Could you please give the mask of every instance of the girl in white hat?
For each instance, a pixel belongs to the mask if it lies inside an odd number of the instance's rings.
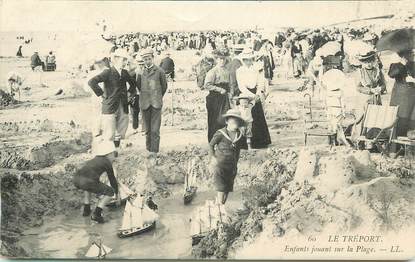
[[[237,165],[241,149],[247,149],[246,139],[245,138],[239,129],[245,123],[238,109],[230,109],[223,116],[226,122],[226,127],[217,130],[209,144],[210,146],[209,155],[211,160],[210,167],[211,172],[214,176],[214,182],[217,193],[217,202],[221,204],[225,204],[229,193],[233,191],[234,180],[237,174]]]

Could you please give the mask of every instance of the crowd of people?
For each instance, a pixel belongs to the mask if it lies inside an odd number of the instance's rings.
[[[392,50],[398,58],[385,69],[380,57],[377,44],[387,32],[376,33],[368,28],[353,29],[325,28],[304,30],[300,31],[289,28],[275,34],[271,37],[254,30],[238,32],[224,31],[153,33],[134,33],[115,36],[103,34],[102,38],[113,46],[107,55],[96,59],[88,75],[88,86],[92,94],[91,106],[95,121],[91,126],[97,151],[96,158],[86,163],[76,176],[75,185],[86,192],[84,215],[90,215],[90,192],[106,195],[99,203],[92,216],[93,221],[103,222],[102,209],[111,196],[119,194],[115,177],[111,177],[114,172],[112,165],[131,121],[133,134],[137,134],[141,122],[149,159],[155,158],[160,149],[160,131],[164,96],[167,92],[171,81],[175,81],[177,69],[171,55],[172,50],[193,50],[198,60],[192,67],[196,76],[195,86],[206,92],[207,126],[207,141],[209,145],[210,171],[214,177],[217,201],[225,205],[229,192],[233,191],[234,180],[237,174],[237,165],[241,149],[266,149],[272,142],[263,105],[268,98],[270,85],[275,77],[304,79],[306,83],[297,90],[307,92],[324,102],[327,114],[330,143],[337,145],[351,145],[346,136],[343,122],[347,109],[344,94],[350,88],[346,75],[353,71],[357,73],[355,88],[360,95],[363,115],[368,104],[380,105],[388,103],[382,97],[388,90],[384,73],[395,80],[389,105],[394,106],[399,105],[398,119],[395,136],[405,136],[409,130],[415,129],[415,84],[407,78],[415,78],[414,58],[413,49]],[[35,53],[32,57],[32,69],[46,66]],[[105,172],[110,175],[111,187],[99,182],[99,176]],[[155,65],[155,57],[163,55],[160,64]],[[393,153],[397,153],[399,146],[395,144],[392,148]],[[9,85],[15,85],[13,80],[9,79]]]

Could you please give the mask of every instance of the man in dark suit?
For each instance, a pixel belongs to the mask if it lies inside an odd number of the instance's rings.
[[[36,67],[41,66],[43,71],[45,70],[45,63],[41,60],[37,51],[31,56],[31,65],[32,71],[34,71]]]
[[[141,55],[145,65],[141,77],[141,91],[139,99],[140,108],[142,112],[143,122],[146,138],[146,147],[149,152],[155,153],[159,152],[160,134],[161,118],[161,114],[163,103],[163,97],[167,90],[167,82],[165,72],[159,67],[154,64],[154,58],[152,49],[144,49]]]
[[[129,121],[128,114],[129,113],[128,102],[136,93],[136,83],[134,78],[124,69],[127,64],[128,58],[127,52],[122,49],[117,49],[113,54],[111,60],[112,64],[110,68],[105,70],[100,74],[90,79],[88,84],[97,96],[102,98],[102,126],[104,139],[112,140],[117,148],[120,144],[120,140],[124,138],[127,130]],[[104,89],[99,88],[99,83],[104,83]],[[129,87],[127,90],[127,84],[128,83]]]
[[[173,59],[170,58],[170,52],[168,51],[166,51],[165,54],[166,57],[161,60],[160,67],[164,70],[165,74],[171,78],[172,79],[174,79],[175,75],[175,65]]]

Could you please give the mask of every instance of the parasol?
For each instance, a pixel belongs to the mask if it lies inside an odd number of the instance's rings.
[[[316,51],[316,56],[321,56],[326,57],[330,55],[337,55],[335,54],[341,51],[341,44],[335,41],[330,41],[325,44],[320,48]]]
[[[398,52],[415,49],[415,29],[398,29],[385,34],[385,35],[380,38],[376,45],[377,51],[392,50],[390,51]]]

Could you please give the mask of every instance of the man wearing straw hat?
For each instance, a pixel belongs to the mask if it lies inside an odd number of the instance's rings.
[[[167,90],[167,81],[165,73],[162,69],[154,64],[153,49],[144,49],[141,55],[144,61],[144,67],[141,79],[141,92],[139,102],[142,113],[144,130],[145,130],[146,140],[146,147],[149,152],[155,153],[159,153],[161,117],[161,113],[163,104],[163,97]]]
[[[120,202],[120,197],[118,189],[118,183],[114,173],[113,167],[112,165],[116,157],[116,150],[115,146],[111,141],[105,140],[101,140],[93,144],[93,151],[96,156],[92,159],[86,162],[76,173],[73,179],[73,182],[76,188],[84,190],[84,199],[83,216],[89,216],[91,212],[90,204],[91,192],[101,196],[96,208],[91,217],[91,219],[99,223],[104,223],[104,219],[102,216],[102,210],[115,194],[117,198],[118,205]],[[103,173],[106,173],[111,186],[105,184],[99,181]]]
[[[87,82],[97,96],[102,98],[102,126],[104,138],[111,141],[114,141],[115,146],[118,148],[120,144],[120,140],[124,138],[128,127],[129,118],[128,117],[129,110],[128,105],[128,100],[136,94],[136,82],[124,68],[126,67],[129,56],[125,50],[121,49],[117,49],[112,55],[111,61],[112,65],[109,69],[105,69],[102,73],[92,78]],[[104,83],[104,89],[100,88],[99,83]],[[129,87],[127,90],[127,84],[128,83]]]

